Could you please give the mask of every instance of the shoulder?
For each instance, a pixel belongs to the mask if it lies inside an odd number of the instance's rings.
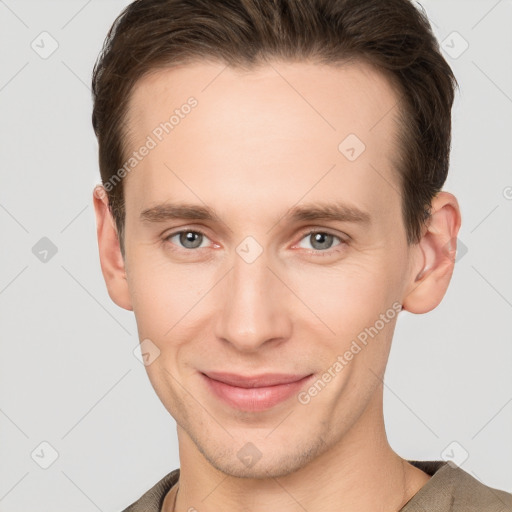
[[[512,512],[512,494],[502,490],[487,486],[465,471],[451,462],[439,461],[408,461],[431,476],[430,479],[406,505],[401,511],[406,512],[413,512],[425,509],[433,511],[445,512]]]
[[[160,512],[162,504],[166,495],[171,488],[179,479],[179,468],[174,470],[166,475],[152,487],[142,495],[139,499],[122,511],[124,512]]]
[[[458,507],[456,510],[487,512],[512,512],[512,494],[486,485],[459,467],[445,463],[452,475],[451,477],[454,484],[454,504]]]

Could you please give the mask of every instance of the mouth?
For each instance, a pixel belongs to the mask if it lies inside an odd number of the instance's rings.
[[[226,373],[214,372],[200,373],[209,390],[215,397],[231,407],[248,412],[259,412],[269,409],[282,402],[289,399],[301,389],[314,375],[266,374],[255,376],[245,376]]]

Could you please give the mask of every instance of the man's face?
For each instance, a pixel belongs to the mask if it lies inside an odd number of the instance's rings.
[[[336,68],[309,64],[278,63],[243,73],[220,64],[200,63],[154,73],[138,82],[130,102],[130,152],[137,149],[151,137],[156,144],[125,179],[126,218],[125,237],[127,282],[141,340],[149,339],[161,353],[146,369],[155,391],[177,423],[181,456],[206,461],[229,475],[253,477],[280,476],[300,468],[337,445],[351,431],[381,421],[381,386],[398,308],[411,282],[411,256],[402,219],[399,176],[393,163],[396,153],[396,94],[389,82],[371,67],[358,63]],[[259,394],[251,403],[250,392],[219,385],[232,400],[221,399],[204,373],[221,372],[250,376],[272,373],[312,376],[293,387],[289,397],[267,402]],[[163,204],[209,208],[219,218],[173,218],[151,209]],[[344,214],[338,218],[294,216],[295,209],[321,208],[335,206]],[[169,134],[155,129],[177,109],[182,115]],[[191,95],[198,101],[196,107],[181,109]],[[318,384],[330,369],[331,380]]]

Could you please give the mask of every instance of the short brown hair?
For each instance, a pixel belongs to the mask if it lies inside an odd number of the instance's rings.
[[[408,0],[136,0],[123,10],[110,29],[93,71],[92,87],[94,103],[92,121],[99,145],[99,165],[103,184],[109,182],[123,164],[127,153],[127,108],[131,92],[136,82],[146,74],[156,69],[205,60],[217,60],[230,66],[250,69],[272,58],[291,61],[304,60],[321,64],[334,64],[349,60],[364,60],[386,75],[397,89],[399,116],[397,170],[401,179],[403,217],[409,244],[417,243],[421,237],[424,223],[429,217],[432,198],[441,190],[448,172],[451,140],[451,111],[457,82],[450,67],[442,55],[425,13],[420,11]],[[125,210],[122,182],[107,191],[111,213],[114,218],[123,255]]]

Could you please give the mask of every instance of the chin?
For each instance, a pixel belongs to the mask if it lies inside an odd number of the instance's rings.
[[[209,463],[219,471],[227,475],[238,478],[255,479],[262,479],[279,478],[292,474],[306,466],[326,448],[320,439],[306,448],[303,443],[299,449],[297,444],[292,445],[292,451],[286,452],[279,452],[276,448],[269,446],[262,452],[249,441],[234,453],[230,449],[225,451],[221,457],[214,453],[208,453],[200,450]],[[272,455],[265,458],[265,450]]]

